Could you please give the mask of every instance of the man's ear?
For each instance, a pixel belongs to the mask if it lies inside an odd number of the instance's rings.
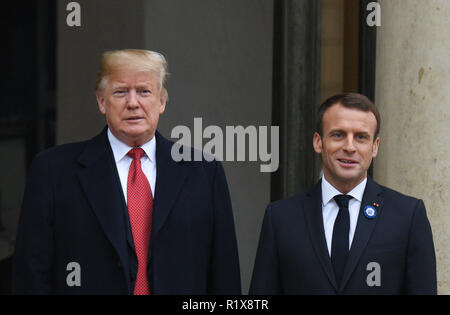
[[[168,94],[166,89],[164,88],[163,88],[160,94],[160,108],[159,113],[160,115],[164,113],[165,109],[168,99]]]
[[[322,148],[322,140],[320,135],[316,132],[315,132],[313,136],[313,146],[316,153],[321,154],[323,149]]]
[[[98,105],[100,112],[104,115],[106,114],[105,101],[105,99],[102,92],[101,91],[97,91],[96,93],[96,97]]]
[[[373,146],[372,158],[375,158],[377,155],[380,142],[380,138],[378,136],[377,139],[374,141]]]

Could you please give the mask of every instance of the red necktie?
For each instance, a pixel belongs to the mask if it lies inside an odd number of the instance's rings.
[[[130,221],[138,262],[138,271],[134,291],[134,295],[146,295],[150,294],[147,272],[148,253],[152,223],[153,201],[152,192],[148,181],[141,168],[141,157],[146,153],[140,148],[133,148],[128,152],[128,156],[134,158],[129,169],[127,188],[127,203]]]

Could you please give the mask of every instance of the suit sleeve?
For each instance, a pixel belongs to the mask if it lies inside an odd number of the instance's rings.
[[[214,204],[214,226],[211,262],[210,267],[208,288],[209,294],[217,294],[240,295],[241,291],[240,269],[239,264],[238,250],[232,208],[228,187],[223,167],[220,162],[215,162],[215,174],[213,182]]]
[[[437,294],[436,260],[432,234],[430,224],[427,218],[424,204],[422,200],[419,200],[417,204],[412,222],[409,239],[406,274],[406,294]]]
[[[251,295],[270,295],[281,294],[281,288],[279,274],[278,256],[277,251],[273,226],[271,205],[269,205],[266,211],[261,231],[260,238],[255,261],[249,293]]]
[[[12,284],[12,294],[51,294],[51,278],[54,248],[53,247],[53,217],[52,213],[53,203],[50,181],[49,166],[40,154],[33,162],[30,168],[29,172],[20,216],[13,261]]]

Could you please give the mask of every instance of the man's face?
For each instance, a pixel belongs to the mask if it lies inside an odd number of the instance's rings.
[[[322,124],[322,137],[317,133],[314,134],[313,143],[316,153],[321,154],[322,158],[325,178],[335,187],[343,193],[347,193],[364,179],[367,175],[367,171],[370,166],[372,159],[377,155],[379,143],[379,137],[374,142],[374,136],[377,126],[377,122],[374,114],[370,111],[366,112],[352,108],[347,108],[339,104],[335,104],[326,110],[323,117]]]
[[[106,116],[107,123],[112,133],[120,140],[130,146],[140,146],[152,139],[155,133],[160,115],[165,111],[166,97],[161,97],[159,82],[156,75],[152,72],[141,72],[131,71],[117,74],[110,76],[104,90],[97,93],[97,100],[99,107],[101,113]]]

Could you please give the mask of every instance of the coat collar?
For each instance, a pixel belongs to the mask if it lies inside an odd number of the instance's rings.
[[[314,249],[322,267],[330,282],[337,292],[342,292],[356,267],[359,260],[367,245],[380,215],[383,204],[382,188],[368,176],[358,217],[358,220],[352,244],[340,286],[338,287],[327,248],[324,230],[322,212],[321,200],[322,196],[321,187],[321,180],[308,191],[306,193],[306,197],[304,207],[307,224]],[[378,213],[376,217],[372,219],[367,219],[364,214],[364,208],[368,205],[375,205]]]
[[[328,278],[330,283],[334,287],[336,291],[338,290],[337,283],[327,248],[324,230],[322,211],[322,198],[321,179],[319,182],[313,186],[310,190],[306,192],[306,197],[304,207],[305,216],[313,247],[320,262],[320,264]]]
[[[114,166],[112,158],[112,151],[107,136],[107,127],[105,127],[101,134],[89,141],[84,151],[77,161],[83,166],[82,185],[87,188],[86,192],[90,200],[92,200],[94,210],[103,223],[105,231],[113,239],[117,238],[114,228],[117,228],[117,221],[114,225],[105,204],[110,204],[112,200],[119,199],[116,197],[111,198],[111,193],[117,184],[114,172],[117,172]],[[188,168],[185,161],[176,162],[172,158],[171,153],[173,142],[166,139],[156,130],[156,155],[157,175],[155,187],[152,238],[157,236],[157,234],[165,223],[178,194],[180,191],[188,173]],[[117,206],[123,203],[118,201]],[[101,184],[105,186],[98,187]],[[120,190],[117,194],[119,197]]]
[[[128,284],[130,281],[127,251],[126,224],[125,225],[122,193],[118,176],[112,152],[107,136],[107,127],[100,134],[87,142],[86,147],[78,159],[79,167],[77,174],[81,187],[87,198],[91,207],[97,218],[101,227],[112,244],[117,253],[124,268],[124,273]]]
[[[118,254],[125,271],[125,276],[129,284],[130,282],[126,232],[127,228],[125,217],[126,209],[123,201],[120,183],[111,147],[107,137],[107,126],[99,135],[88,141],[84,150],[77,160],[80,166],[77,173],[82,188],[102,228]],[[171,158],[172,143],[156,132],[156,153],[157,175],[154,198],[153,223],[151,239],[156,240],[159,232],[166,222],[186,178],[189,170],[184,161],[176,162]]]
[[[368,176],[366,186],[361,204],[356,228],[352,244],[350,250],[339,291],[343,291],[346,285],[357,265],[361,256],[365,249],[378,221],[382,211],[384,199],[381,186],[379,185]],[[364,210],[366,206],[371,206],[376,208],[377,214],[374,218],[368,219],[364,214]]]
[[[156,159],[157,175],[155,187],[154,206],[152,236],[153,240],[157,235],[165,223],[171,211],[176,199],[182,188],[188,174],[189,168],[186,162],[182,161],[177,162],[173,160],[171,153],[173,144],[174,143],[166,139],[158,132],[156,132]]]

